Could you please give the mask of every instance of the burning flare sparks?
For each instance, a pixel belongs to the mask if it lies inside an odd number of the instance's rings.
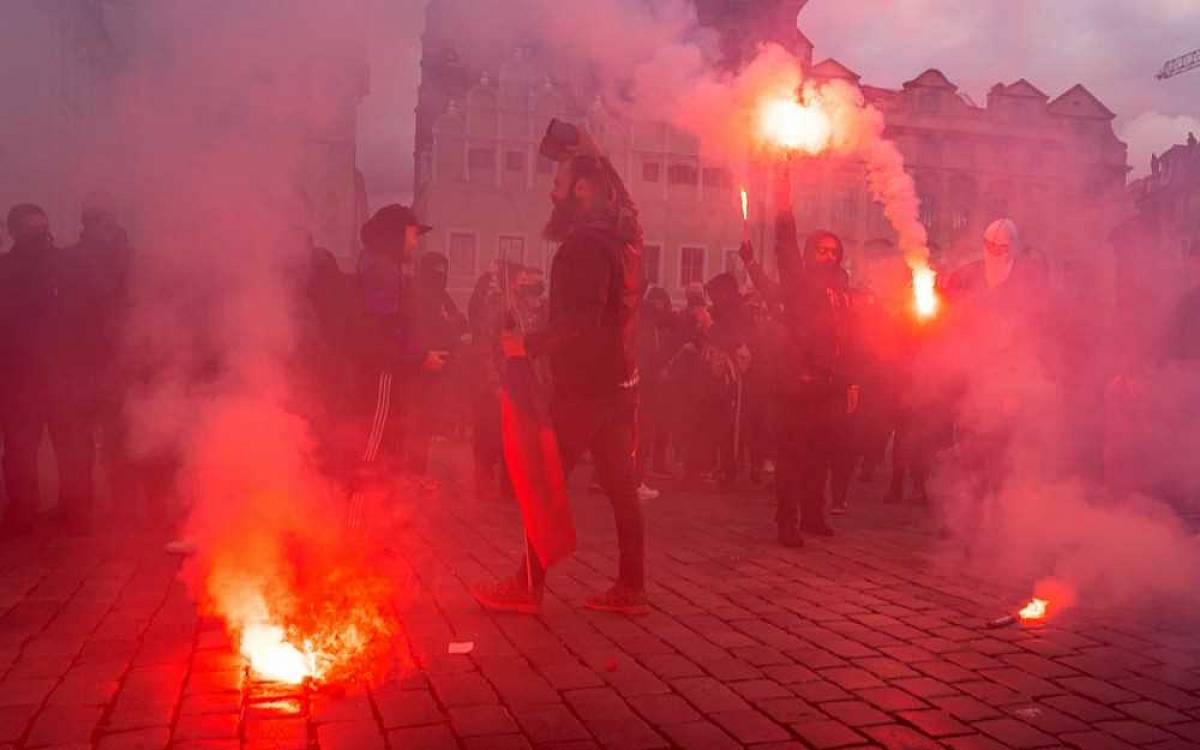
[[[912,272],[912,278],[915,309],[918,317],[923,320],[929,319],[937,314],[940,304],[936,289],[936,272],[926,266],[914,268]]]
[[[1040,620],[1046,617],[1049,601],[1038,598],[1033,598],[1027,605],[1018,612],[1020,619],[1025,622]]]
[[[264,623],[257,623],[246,626],[241,635],[240,652],[249,662],[252,670],[259,676],[275,681],[291,684],[301,684],[307,679],[320,679],[316,655],[307,650],[302,651],[287,641],[282,627]]]
[[[789,151],[801,151],[814,155],[824,151],[829,145],[832,134],[832,125],[829,117],[818,103],[804,104],[794,99],[774,98],[763,102],[759,111],[760,134],[768,143]]]
[[[741,209],[743,222],[748,221],[748,197],[747,190],[743,187],[740,192]]]

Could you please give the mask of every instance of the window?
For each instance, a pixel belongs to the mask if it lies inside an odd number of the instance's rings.
[[[694,165],[680,164],[673,164],[668,169],[668,180],[670,184],[677,185],[690,185],[695,186],[698,181],[698,170]]]
[[[476,275],[476,235],[472,233],[460,232],[451,232],[449,238],[449,249],[450,271],[453,276],[472,278]]]
[[[508,262],[524,264],[524,250],[525,242],[523,237],[515,236],[505,236],[503,235],[499,237],[498,246],[498,257]]]
[[[660,178],[661,165],[657,162],[647,161],[642,163],[642,179],[646,182],[659,182]]]
[[[505,170],[513,172],[524,172],[526,167],[526,153],[519,151],[510,151],[505,151]]]
[[[490,180],[495,171],[495,154],[493,150],[489,148],[471,148],[468,153],[468,168],[473,182],[477,177],[486,180]]]
[[[837,197],[833,204],[833,221],[835,231],[840,231],[844,232],[849,229],[848,225],[855,223],[857,219],[857,203],[856,196],[852,193],[847,192]]]
[[[705,250],[700,247],[686,246],[681,248],[680,261],[680,286],[686,286],[693,283],[703,283]]]
[[[654,285],[661,285],[661,277],[660,273],[661,265],[661,246],[657,245],[645,245],[643,248],[643,255],[642,262],[644,278],[647,284]]]
[[[731,176],[727,169],[720,168],[705,168],[702,173],[704,186],[707,188],[728,188],[731,184]]]

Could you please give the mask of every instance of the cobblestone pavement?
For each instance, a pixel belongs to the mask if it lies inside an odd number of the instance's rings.
[[[198,617],[178,577],[178,561],[162,554],[162,539],[101,536],[79,543],[42,535],[0,546],[0,748],[414,748],[730,748],[734,747],[1039,748],[1200,748],[1200,636],[1124,613],[1103,613],[1077,608],[1043,626],[985,630],[983,622],[1014,609],[1029,584],[974,580],[933,551],[939,544],[921,510],[857,506],[834,539],[811,540],[802,551],[775,546],[765,497],[670,492],[648,504],[652,614],[632,619],[587,612],[578,605],[587,594],[606,585],[614,568],[612,524],[604,498],[576,493],[582,546],[576,558],[551,572],[546,612],[538,618],[483,613],[470,597],[466,585],[514,571],[521,542],[517,516],[510,505],[450,497],[408,508],[396,537],[396,575],[409,576],[418,593],[402,611],[408,649],[422,669],[372,689],[333,694],[255,682],[235,655],[218,623]],[[470,655],[448,655],[447,645],[457,641],[474,641]]]

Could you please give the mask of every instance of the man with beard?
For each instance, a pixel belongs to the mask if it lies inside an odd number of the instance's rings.
[[[59,250],[53,246],[46,212],[34,204],[19,204],[7,213],[7,227],[14,244],[8,253],[0,256],[0,427],[3,433],[3,469],[8,502],[0,529],[2,536],[14,536],[32,529],[40,503],[37,454],[41,439],[48,426],[59,458],[60,475],[67,480],[61,488],[62,505],[67,513],[80,513],[79,524],[86,522],[84,503],[90,500],[90,486],[84,489],[67,470],[79,471],[81,467],[72,461],[79,453],[70,446],[69,430],[63,428],[65,415],[58,407],[58,379],[63,339],[60,284]],[[86,472],[90,483],[90,464]]]
[[[559,165],[552,192],[553,210],[544,235],[560,245],[551,267],[547,326],[529,335],[505,334],[501,344],[506,357],[549,357],[554,383],[551,409],[564,470],[568,475],[585,449],[591,452],[599,480],[612,502],[620,552],[619,575],[613,588],[587,599],[588,608],[627,614],[638,614],[647,610],[644,588],[644,524],[637,494],[636,450],[639,371],[636,330],[640,299],[641,233],[635,211],[614,170],[592,145],[574,149]],[[520,572],[512,578],[475,591],[476,598],[489,609],[534,613],[540,610],[545,573],[537,554],[529,548]]]
[[[791,204],[790,176],[784,171],[777,180],[776,255],[780,273],[778,289],[767,279],[747,242],[741,254],[750,275],[766,294],[782,300],[784,337],[781,347],[777,395],[780,414],[787,415],[779,423],[776,486],[779,543],[790,548],[804,545],[799,530],[825,537],[833,534],[825,519],[825,486],[830,482],[834,504],[844,504],[850,477],[849,417],[858,409],[859,389],[848,372],[850,298],[848,276],[842,266],[844,253],[841,241],[834,233],[819,229],[808,236],[801,256]]]

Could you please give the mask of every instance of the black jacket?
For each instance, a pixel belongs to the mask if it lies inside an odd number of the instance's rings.
[[[56,248],[34,249],[15,247],[8,252],[0,255],[0,388],[8,397],[23,398],[45,393],[57,371],[63,347],[63,315],[60,291],[60,250]]]
[[[640,306],[641,253],[634,243],[627,242],[606,224],[594,223],[575,228],[561,245],[552,262],[547,326],[545,330],[528,335],[527,348],[531,356],[549,356],[557,395],[566,398],[586,397],[612,393],[638,381],[637,317]]]
[[[794,219],[788,210],[777,217],[777,234],[776,255],[780,271],[779,295],[782,308],[783,336],[780,367],[780,392],[797,396],[817,396],[823,394],[840,398],[848,385],[854,384],[851,306],[848,276],[840,266],[829,273],[818,273],[806,267],[801,255]]]

